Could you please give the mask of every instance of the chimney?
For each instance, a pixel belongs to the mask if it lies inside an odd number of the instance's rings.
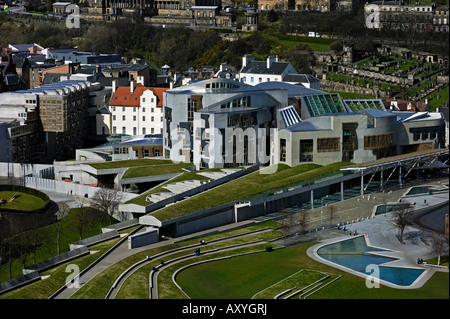
[[[130,93],[132,94],[134,92],[136,85],[136,81],[132,80],[134,81],[130,81]]]
[[[118,81],[117,80],[113,80],[112,83],[112,93],[114,94],[117,88]]]
[[[270,56],[267,59],[267,68],[269,69],[271,66],[273,62],[278,62],[278,56],[272,56],[274,55]]]
[[[254,60],[254,57],[250,56],[252,55],[247,54],[243,56],[242,63],[242,68],[244,68],[249,62]]]
[[[227,71],[228,67],[227,68],[227,63],[221,63],[220,67],[220,71],[225,72],[223,71]]]

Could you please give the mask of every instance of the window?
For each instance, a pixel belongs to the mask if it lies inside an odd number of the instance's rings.
[[[300,140],[300,157],[299,161],[302,162],[312,162],[313,160],[313,140],[311,139],[307,139],[309,140]]]
[[[142,121],[145,121],[146,119],[146,117],[144,116],[142,116]]]
[[[151,119],[152,123],[154,121],[154,117],[152,115]]]
[[[125,121],[126,120],[126,116],[124,115],[122,115],[122,120]]]
[[[137,128],[135,127],[133,127],[133,135],[137,135]]]
[[[286,160],[286,139],[280,139],[280,161],[285,162]]]
[[[142,129],[142,134],[145,135],[146,133],[146,129],[144,126]]]
[[[317,141],[317,152],[326,152],[339,151],[339,138],[318,138]]]
[[[122,127],[122,134],[126,134],[126,127]]]
[[[136,121],[136,116],[134,114],[133,119],[133,121]]]
[[[113,115],[113,119],[115,122],[116,118],[116,115]]]

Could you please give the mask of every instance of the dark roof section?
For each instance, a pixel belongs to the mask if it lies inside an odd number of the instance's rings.
[[[249,61],[246,66],[242,68],[241,73],[245,73],[266,74],[277,74],[281,75],[284,71],[289,65],[289,62],[272,62],[270,68],[267,68],[267,62],[265,61]]]

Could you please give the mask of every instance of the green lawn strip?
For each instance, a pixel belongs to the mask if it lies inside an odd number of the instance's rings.
[[[123,179],[140,177],[149,176],[161,175],[179,173],[183,172],[182,169],[192,165],[192,163],[172,163],[168,164],[164,164],[152,165],[133,167],[128,168],[126,172],[122,176]]]
[[[440,259],[440,263],[439,264],[440,266],[444,266],[449,267],[449,255],[442,255]],[[429,264],[437,265],[438,263],[438,257],[436,257],[432,258],[425,261]]]
[[[97,169],[104,169],[121,168],[141,166],[158,165],[171,164],[175,164],[177,163],[170,160],[162,159],[136,159],[134,160],[111,161],[106,162],[94,163],[87,164]]]
[[[224,251],[207,255],[201,255],[191,260],[187,260],[176,264],[171,267],[165,269],[158,274],[158,299],[187,299],[186,295],[181,292],[172,280],[172,276],[175,271],[194,262],[196,262],[234,255],[243,254],[253,252],[263,252],[268,244],[264,243],[245,247],[237,248],[232,250]],[[242,294],[238,290],[247,290],[249,287],[243,287],[240,285],[233,287],[232,291],[221,291],[217,290],[217,281],[224,280],[220,275],[216,275],[214,281],[208,283],[208,286],[211,293],[201,297],[205,299],[240,298],[247,298],[239,296]],[[185,289],[182,285],[183,288],[192,299],[193,297],[190,293],[190,288],[195,288],[192,286],[203,286],[203,282],[202,281],[194,283]],[[229,296],[237,296],[238,297],[231,297]]]
[[[51,276],[41,280],[37,281],[23,287],[1,296],[0,299],[48,299],[51,295],[65,284],[68,277],[69,276],[73,275],[73,271],[66,271],[66,267],[70,264],[78,266],[80,271],[84,269],[97,259],[111,247],[121,239],[115,239],[110,241],[91,247],[91,251],[96,251],[96,252],[76,259],[44,272],[40,275],[45,276]]]
[[[311,270],[303,269],[293,274],[258,293],[254,297],[254,299],[272,299],[276,296],[280,294],[279,299],[300,290],[305,288],[319,280],[327,276],[327,274]]]
[[[1,210],[18,210],[26,212],[31,212],[43,208],[45,205],[45,201],[35,196],[26,193],[13,191],[0,191],[0,200],[6,200],[7,202],[1,205]],[[10,202],[9,201],[15,195],[15,199]]]
[[[192,299],[213,298],[240,298],[247,299],[302,269],[314,270],[331,274],[335,276],[342,275],[340,279],[313,294],[307,298],[328,299],[422,299],[436,298],[449,299],[449,273],[436,273],[423,287],[416,289],[396,289],[380,285],[380,288],[367,288],[364,278],[347,273],[313,260],[306,255],[306,250],[315,243],[311,243],[275,250],[273,252],[256,254],[202,264],[191,267],[179,273],[177,277],[177,282]]]
[[[101,299],[105,297],[115,280],[126,270],[137,262],[146,258],[146,256],[152,256],[177,248],[179,248],[199,243],[199,239],[191,239],[173,244],[169,244],[166,246],[154,248],[137,253],[124,259],[102,271],[88,282],[71,297],[74,299]],[[219,234],[215,234],[203,237],[204,240],[209,241],[215,239],[231,236],[267,227],[279,227],[280,224],[276,222],[264,222],[243,228],[234,230]],[[151,267],[159,264],[161,260],[167,259],[169,257],[161,257],[156,260],[152,260],[149,264],[151,270]],[[186,252],[171,254],[169,258],[173,258],[178,254],[186,254]],[[148,289],[146,298],[148,298]],[[193,253],[193,251],[188,253]]]
[[[350,165],[348,163],[336,163],[322,167],[316,164],[305,164],[294,167],[290,167],[286,165],[278,165],[278,171],[273,174],[262,174],[258,171],[245,176],[195,196],[152,213],[152,215],[160,220],[166,220],[200,211],[209,208],[248,197],[249,196],[259,194],[263,192],[325,175],[339,170],[341,167]]]

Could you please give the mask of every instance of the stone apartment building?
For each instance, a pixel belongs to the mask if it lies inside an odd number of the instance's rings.
[[[146,22],[164,26],[170,24],[209,28],[212,27],[231,27],[234,23],[232,14],[222,10],[222,0],[87,0],[88,6],[83,14],[93,18],[109,21],[133,16],[135,14],[139,14],[144,17]]]
[[[7,155],[9,160],[18,162],[51,163],[55,160],[63,160],[74,158],[76,149],[83,147],[85,138],[87,134],[88,114],[90,99],[90,93],[101,89],[100,84],[83,81],[68,80],[31,89],[0,93],[0,121],[6,131],[0,142],[9,151]]]
[[[329,12],[334,8],[336,0],[258,0],[258,8],[261,10],[272,10],[272,9],[281,11],[286,10],[302,11],[306,11]]]
[[[434,4],[423,4],[417,3],[405,4],[399,1],[375,1],[365,4],[365,15],[367,19],[369,14],[374,14],[379,16],[379,28],[383,29],[422,32],[429,32],[433,31],[438,32],[448,32],[448,8],[437,8]]]
[[[163,102],[163,92],[169,88],[147,87],[135,81],[131,81],[129,87],[116,87],[116,83],[113,81],[113,91],[109,108],[111,116],[111,123],[105,123],[108,127],[109,134],[124,134],[133,136],[151,134],[162,134],[163,126],[163,114],[162,110]]]

